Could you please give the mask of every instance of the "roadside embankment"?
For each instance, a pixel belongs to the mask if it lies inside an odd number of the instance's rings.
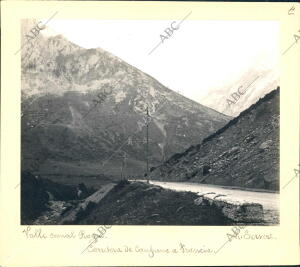
[[[85,216],[77,220],[77,224],[83,224],[87,225],[94,224],[100,224],[136,225],[231,225],[236,223],[223,214],[219,207],[210,204],[210,203],[203,201],[201,205],[197,205],[196,200],[200,198],[197,194],[189,192],[178,192],[162,188],[162,187],[141,182],[134,182],[122,181],[117,185],[97,204],[93,206]]]
[[[195,205],[209,205],[212,207],[218,208],[222,213],[225,216],[235,222],[242,223],[257,223],[262,222],[264,218],[263,213],[263,208],[261,204],[255,203],[244,202],[234,201],[230,199],[226,198],[226,196],[221,195],[213,193],[204,194],[195,200]]]

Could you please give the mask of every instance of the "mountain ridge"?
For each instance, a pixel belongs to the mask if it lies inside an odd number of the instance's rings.
[[[33,158],[41,153],[47,153],[48,157],[37,172],[41,171],[46,174],[58,174],[67,170],[70,164],[79,171],[80,162],[84,162],[98,174],[103,173],[117,175],[124,153],[128,156],[126,168],[127,173],[144,173],[146,157],[144,140],[146,132],[145,124],[147,106],[151,117],[149,128],[152,145],[150,149],[150,164],[156,164],[177,151],[181,151],[191,144],[194,144],[226,123],[230,117],[213,110],[183,96],[164,86],[151,76],[100,48],[92,49],[85,49],[71,43],[63,36],[46,38],[41,32],[34,41],[32,52],[29,57],[25,58],[26,50],[22,51],[22,158],[24,162],[23,166],[25,170],[29,168],[26,158]],[[102,170],[99,162],[108,160],[112,161],[106,170]],[[126,143],[131,135],[134,140],[131,144]],[[104,97],[103,90],[110,93]]]

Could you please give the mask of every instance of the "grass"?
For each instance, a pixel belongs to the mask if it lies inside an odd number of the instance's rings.
[[[40,166],[40,170],[36,174],[40,175],[42,178],[46,178],[56,182],[68,185],[77,185],[82,182],[83,182],[89,187],[99,188],[104,185],[111,182],[118,182],[121,178],[121,166],[122,162],[119,160],[112,159],[102,166],[102,162],[88,161],[67,162],[63,161],[59,161],[47,160]],[[123,171],[123,175],[126,177],[139,177],[139,178],[143,177],[145,166],[145,162],[129,159],[128,159]]]

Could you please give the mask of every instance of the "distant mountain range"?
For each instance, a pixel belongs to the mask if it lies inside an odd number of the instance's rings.
[[[184,150],[191,145],[195,145],[230,121],[230,117],[193,101],[167,88],[150,76],[100,48],[94,49],[84,49],[68,41],[63,36],[45,37],[41,31],[31,44],[25,46],[22,51],[22,169],[47,174],[73,173],[77,175],[86,172],[90,174],[104,173],[113,175],[120,172],[121,161],[125,161],[125,173],[139,175],[145,172],[145,165],[146,155],[145,151],[146,123],[147,118],[146,111],[148,106],[150,119],[149,128],[149,159],[151,165],[158,165],[173,154]],[[22,30],[23,42],[26,33],[34,25],[34,21],[25,21]],[[44,155],[40,165],[31,170],[30,162],[38,159]]]
[[[201,103],[218,111],[224,114],[235,117],[255,103],[262,97],[273,90],[279,86],[279,81],[278,74],[274,70],[270,69],[262,69],[257,66],[253,66],[251,69],[246,72],[236,81],[232,82],[232,83],[210,91],[206,96],[201,99]]]
[[[187,150],[182,153],[178,153],[169,158],[167,161],[156,168],[150,174],[150,179],[168,181],[186,181],[211,184],[275,190],[279,190],[279,87],[262,98],[256,103],[252,105],[218,131],[207,137],[197,145],[190,146]]]

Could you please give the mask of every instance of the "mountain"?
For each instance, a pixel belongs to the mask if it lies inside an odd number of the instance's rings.
[[[124,168],[125,175],[132,174],[139,175],[145,172],[146,150],[145,140],[146,134],[145,122],[149,119],[149,160],[151,165],[157,165],[176,152],[183,151],[192,144],[197,144],[204,138],[226,124],[230,117],[188,99],[164,86],[152,77],[125,62],[119,58],[100,48],[94,49],[84,49],[70,42],[60,35],[47,37],[42,31],[33,40],[25,45],[21,52],[22,56],[22,169],[48,174],[89,175],[104,173],[114,176],[120,175],[120,170]],[[24,21],[23,36],[32,26],[32,21]],[[32,170],[32,161],[36,161],[42,158]],[[145,114],[148,106],[149,117]]]
[[[270,92],[279,85],[279,81],[278,74],[272,69],[265,68],[261,68],[257,66],[253,66],[250,70],[246,71],[240,78],[225,86],[212,90],[205,96],[201,99],[201,103],[218,111],[224,114],[235,117],[255,103],[263,96]]]
[[[279,190],[279,87],[262,98],[223,127],[213,134],[204,139],[199,145],[192,146],[182,153],[178,153],[169,158],[166,162],[154,169],[150,174],[150,179],[169,181],[186,181],[202,183],[250,188],[258,188],[272,190]]]

